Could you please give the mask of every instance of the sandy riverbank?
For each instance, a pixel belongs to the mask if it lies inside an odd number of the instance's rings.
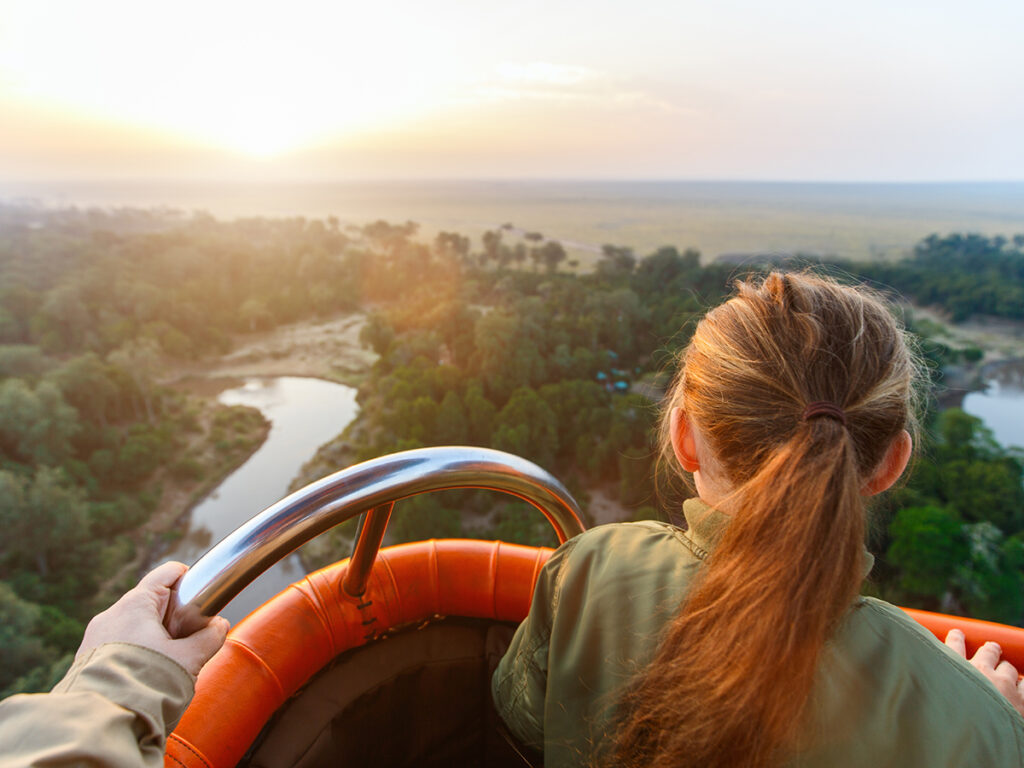
[[[914,306],[908,304],[903,306],[914,318],[923,319],[941,326],[942,330],[937,338],[952,347],[959,349],[974,346],[984,351],[983,363],[1024,358],[1024,322],[994,317],[976,317],[962,323],[954,324],[939,310]]]
[[[365,313],[351,313],[329,319],[309,321],[282,326],[263,333],[240,335],[233,350],[222,357],[179,369],[174,379],[168,382],[192,392],[209,396],[232,386],[248,377],[298,376],[320,378],[354,386],[376,360],[378,355],[360,345],[359,334],[365,322]]]

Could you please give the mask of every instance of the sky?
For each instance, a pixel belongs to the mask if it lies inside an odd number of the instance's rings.
[[[1024,181],[1024,3],[1019,0],[864,0],[860,2],[708,0],[543,0],[351,0],[274,2],[109,0],[0,0],[0,180],[164,179],[217,180],[330,180],[418,178],[694,179],[850,181]]]

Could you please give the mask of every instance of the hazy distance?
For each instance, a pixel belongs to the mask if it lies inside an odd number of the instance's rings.
[[[6,182],[0,178],[0,199],[27,200],[48,206],[174,208],[182,218],[201,210],[226,219],[249,216],[336,218],[342,226],[360,226],[379,219],[419,224],[418,237],[428,242],[440,231],[455,231],[479,241],[485,231],[511,225],[508,239],[533,231],[560,242],[585,269],[594,263],[606,243],[629,246],[642,256],[664,245],[698,248],[706,262],[726,253],[742,263],[746,256],[768,253],[810,254],[851,259],[902,258],[928,233],[968,232],[1008,236],[1024,232],[1024,183],[823,183],[639,181],[475,180],[439,180],[284,183],[167,181]]]

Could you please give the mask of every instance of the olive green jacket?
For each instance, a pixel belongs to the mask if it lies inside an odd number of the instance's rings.
[[[634,675],[653,658],[663,631],[689,589],[693,579],[727,523],[726,516],[695,499],[683,505],[689,531],[652,521],[601,526],[575,537],[555,552],[539,576],[530,613],[519,627],[491,682],[496,707],[512,732],[529,745],[543,752],[547,768],[585,765],[605,747],[616,717],[617,700]],[[814,731],[800,736],[801,750],[789,765],[809,767],[883,766],[976,767],[1024,766],[1024,720],[982,675],[893,605],[871,598],[859,598],[827,647],[812,698]]]
[[[164,765],[165,738],[181,716],[193,695],[195,681],[186,670],[162,654],[142,647],[123,643],[110,643],[101,646],[75,662],[65,677],[50,693],[13,696],[0,702],[0,768],[23,768],[27,766],[93,766],[97,768],[157,768]]]

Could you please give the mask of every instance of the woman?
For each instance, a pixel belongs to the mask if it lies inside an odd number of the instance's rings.
[[[494,701],[512,732],[544,753],[546,765],[682,766],[1024,765],[1024,720],[1007,699],[1024,708],[1012,666],[998,663],[998,648],[987,647],[974,659],[1003,689],[1005,698],[954,651],[963,639],[953,634],[946,649],[892,605],[857,595],[873,560],[865,550],[865,498],[889,488],[901,474],[911,454],[916,364],[900,329],[883,303],[867,293],[810,275],[776,274],[739,284],[737,294],[703,318],[684,354],[663,421],[662,450],[693,478],[699,497],[684,503],[687,531],[654,521],[599,527],[568,542],[553,555],[538,581],[530,614],[518,630],[493,679]]]

